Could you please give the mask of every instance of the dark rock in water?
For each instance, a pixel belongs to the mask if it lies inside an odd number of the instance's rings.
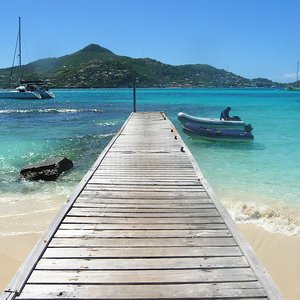
[[[36,164],[30,165],[20,171],[20,175],[24,178],[28,180],[38,180],[51,181],[56,180],[59,175],[63,172],[72,168],[73,166],[73,162],[65,157],[58,157],[60,158],[55,158],[41,162]]]

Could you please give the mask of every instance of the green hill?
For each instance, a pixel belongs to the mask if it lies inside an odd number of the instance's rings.
[[[151,58],[136,59],[124,56],[117,55],[107,49],[95,44],[91,44],[86,47],[72,54],[56,58],[41,59],[23,66],[21,69],[22,78],[27,80],[50,79],[53,87],[77,88],[82,87],[86,88],[97,87],[131,87],[135,78],[139,78],[139,87],[244,87],[259,86],[268,87],[281,85],[266,79],[256,79],[250,80],[226,71],[222,69],[217,69],[211,66],[202,64],[174,66],[162,63]],[[10,75],[10,69],[0,69],[0,88],[8,87]],[[15,76],[12,86],[17,85],[18,76]]]

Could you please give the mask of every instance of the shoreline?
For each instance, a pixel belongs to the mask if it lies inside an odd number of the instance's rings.
[[[300,299],[300,288],[298,279],[300,275],[300,236],[288,236],[278,233],[271,233],[254,225],[244,224],[237,224],[244,237],[251,246],[261,262],[271,276],[278,287],[284,296],[286,300]],[[41,236],[41,233],[31,233],[22,235],[0,236],[0,294],[5,289],[25,259],[32,250],[34,246]]]

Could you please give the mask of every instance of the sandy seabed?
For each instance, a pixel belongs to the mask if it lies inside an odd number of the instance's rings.
[[[243,235],[248,241],[271,276],[287,300],[291,300],[300,299],[300,236],[286,236],[282,234],[270,233],[253,225],[243,224],[238,224]],[[35,233],[21,235],[3,236],[0,237],[0,290],[3,291],[21,265],[24,260],[31,251],[42,234]]]

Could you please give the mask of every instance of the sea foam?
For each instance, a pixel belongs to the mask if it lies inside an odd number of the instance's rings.
[[[0,110],[0,114],[23,114],[42,113],[73,113],[88,112],[97,113],[101,113],[104,111],[101,109],[76,109],[66,108],[60,109],[50,108],[47,108],[43,109],[12,109]]]
[[[261,227],[266,230],[273,233],[280,233],[291,236],[300,234],[300,213],[292,207],[285,206],[277,204],[271,207],[267,205],[259,204],[253,202],[251,203],[245,203],[238,201],[232,201],[228,200],[223,201],[224,205],[233,219],[237,223],[241,223],[252,224]]]

